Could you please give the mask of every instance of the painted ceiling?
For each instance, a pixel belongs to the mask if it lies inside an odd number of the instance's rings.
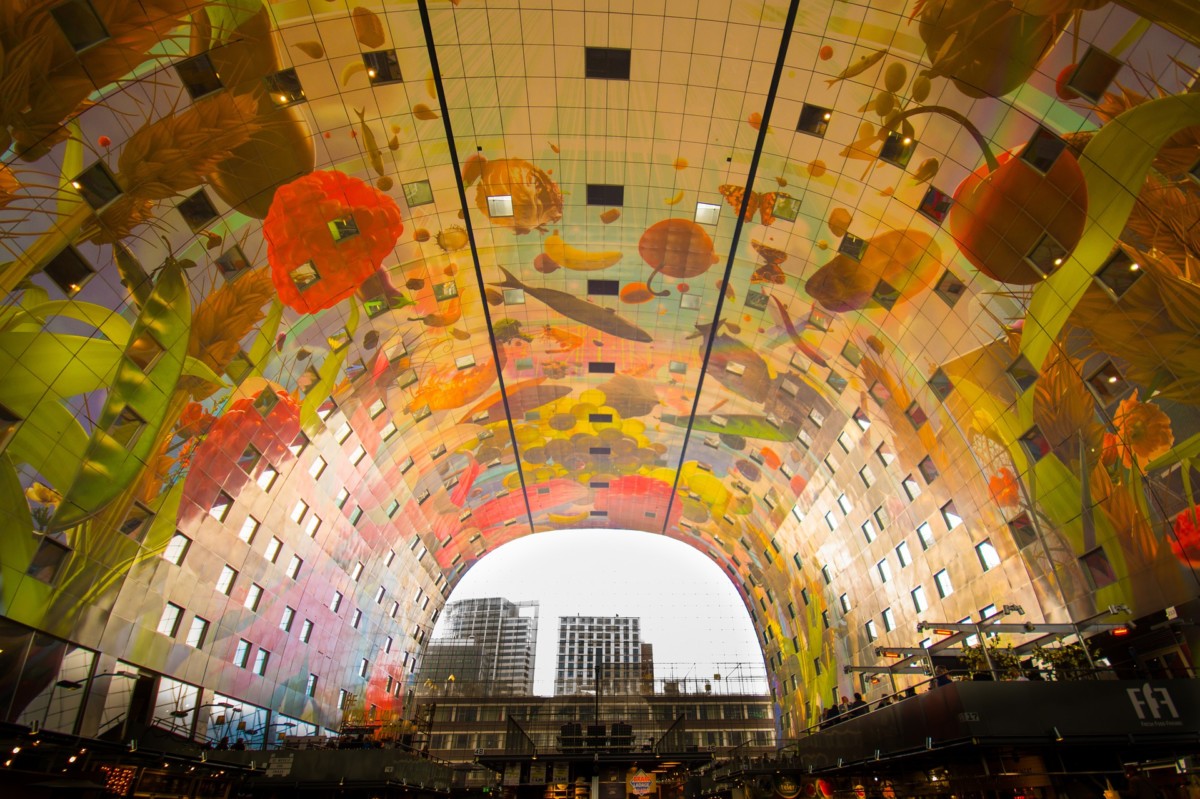
[[[1200,289],[1197,285],[1200,129],[1195,19],[1182,4],[1093,0],[1001,0],[478,2],[99,0],[61,4],[21,0],[0,7],[0,241],[5,246],[0,344],[7,563],[36,557],[43,536],[79,551],[82,538],[153,515],[167,532],[216,517],[260,487],[281,519],[299,503],[338,505],[349,537],[364,513],[376,528],[371,558],[414,538],[432,553],[447,588],[478,558],[516,536],[569,527],[627,528],[672,536],[707,551],[743,590],[781,685],[818,681],[825,643],[818,610],[795,620],[811,591],[839,613],[823,562],[866,575],[877,559],[863,547],[933,519],[944,536],[967,520],[957,559],[990,536],[1001,557],[1018,564],[1024,523],[1057,542],[1007,583],[1050,618],[1123,600],[1154,609],[1195,596],[1200,552],[1191,482],[1200,426]],[[7,615],[28,614],[8,580]]]

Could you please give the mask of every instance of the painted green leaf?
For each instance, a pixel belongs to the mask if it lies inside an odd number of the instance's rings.
[[[726,423],[722,425],[715,423],[709,415],[697,415],[694,419],[693,430],[719,434],[726,434],[771,441],[789,441],[790,437],[786,432],[772,425],[763,417],[744,414],[730,414],[725,416]],[[664,423],[686,428],[688,421],[687,417],[664,414],[661,419]]]
[[[100,510],[126,488],[145,467],[157,443],[157,435],[165,420],[172,395],[182,374],[186,356],[191,314],[190,297],[181,265],[169,260],[161,272],[153,293],[142,309],[133,328],[133,338],[118,367],[79,470],[50,524],[52,529],[71,527]],[[130,355],[137,342],[151,340],[162,350],[153,362],[140,366]]]
[[[70,185],[80,174],[83,170],[84,155],[83,136],[80,122],[76,119],[67,124],[69,136],[64,147],[59,187],[56,203],[58,217],[64,218],[70,215],[82,202],[80,195]]]
[[[0,401],[21,415],[28,415],[37,403],[87,393],[106,386],[115,376],[122,352],[122,346],[101,338],[42,332],[10,332],[0,334]]]
[[[50,399],[40,403],[28,414],[6,450],[18,461],[37,471],[50,486],[62,494],[69,487],[87,450],[89,436],[77,420],[73,411],[60,401]]]
[[[255,376],[260,376],[270,362],[274,349],[274,344],[282,318],[283,305],[277,298],[272,304],[248,353],[249,361],[253,365],[250,375]]]
[[[45,302],[29,309],[31,315],[44,319],[54,316],[73,318],[93,326],[119,347],[125,347],[132,335],[132,327],[127,320],[111,309],[96,304],[70,300]]]
[[[224,2],[208,4],[206,11],[212,26],[212,47],[227,42],[235,34],[239,26],[260,11],[263,5],[262,0],[224,0]]]
[[[16,469],[6,453],[0,453],[0,614],[12,617],[12,603],[20,581],[18,575],[24,574],[29,565],[37,546],[37,540],[33,533],[31,514]]]
[[[318,371],[319,380],[310,390],[302,402],[300,412],[300,422],[302,429],[310,430],[318,426],[320,421],[317,415],[317,409],[332,393],[342,366],[349,352],[350,347],[345,347],[328,355]],[[352,338],[357,329],[360,315],[357,301],[350,299],[350,314],[345,328]]]
[[[218,386],[225,386],[226,382],[207,365],[199,359],[187,356],[184,363],[182,374],[204,380]]]

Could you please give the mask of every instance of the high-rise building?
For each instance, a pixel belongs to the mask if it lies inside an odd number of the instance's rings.
[[[428,645],[418,676],[418,688],[430,692],[464,695],[527,695],[532,693],[536,647],[539,604],[535,601],[515,603],[497,596],[459,601],[447,605],[442,631]]]
[[[560,617],[554,695],[565,695],[596,692],[598,682],[601,693],[636,693],[642,677],[642,660],[643,646],[640,639],[640,619],[628,617],[599,617],[578,615],[573,617]]]

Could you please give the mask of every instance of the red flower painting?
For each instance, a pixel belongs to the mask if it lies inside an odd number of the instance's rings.
[[[1200,517],[1200,506],[1180,512],[1175,518],[1172,525],[1172,535],[1170,539],[1170,546],[1176,557],[1193,568],[1200,568],[1200,525],[1198,521]]]

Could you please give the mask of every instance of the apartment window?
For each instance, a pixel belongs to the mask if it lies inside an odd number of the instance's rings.
[[[296,613],[295,609],[289,606],[285,606],[282,615],[279,626],[279,629],[285,632],[290,632]]]
[[[832,576],[830,568],[827,564],[822,566],[821,571],[822,576],[826,585],[831,584],[832,580]]]
[[[244,603],[245,607],[253,611],[257,612],[263,592],[263,588],[259,584],[252,583],[245,599]]]
[[[890,607],[883,609],[882,616],[885,631],[890,632],[895,629],[896,625],[894,613]]]
[[[264,556],[269,562],[274,563],[278,557],[282,547],[282,541],[276,537],[272,537],[268,543],[264,552]]]
[[[352,465],[356,466],[366,457],[366,450],[362,445],[358,445],[352,453],[350,459]]]
[[[228,565],[224,565],[216,583],[216,590],[227,596],[231,593],[238,572]]]
[[[279,473],[272,465],[268,463],[263,467],[256,480],[257,485],[264,491],[270,491]]]
[[[923,549],[927,550],[933,545],[934,541],[931,527],[927,522],[920,525],[916,528],[917,535]]]
[[[339,610],[345,596],[339,591],[335,591],[328,607],[336,614]]]
[[[944,569],[937,572],[934,576],[936,586],[940,597],[945,598],[951,595],[954,591],[950,576],[947,570]]]
[[[187,536],[177,531],[170,540],[166,546],[163,553],[163,558],[174,565],[181,565],[187,553],[191,543],[191,539]]]
[[[309,643],[310,641],[314,625],[312,621],[306,618],[302,624],[300,635],[300,640],[304,643]]]
[[[292,510],[290,517],[292,521],[298,523],[302,520],[309,509],[309,505],[304,500],[298,500]]]
[[[206,640],[210,622],[196,615],[193,619],[188,632],[186,640],[187,645],[197,649],[201,647]]]
[[[839,434],[836,440],[840,448],[847,454],[851,452],[851,442],[848,436],[844,432]]]
[[[344,710],[349,700],[349,693],[344,689],[339,689],[337,704],[337,710]]]
[[[343,508],[349,497],[349,493],[348,488],[342,487],[335,496],[335,503],[339,509]]]
[[[996,549],[989,539],[985,539],[975,547],[977,555],[984,571],[986,572],[999,565],[1001,561],[1000,557]]]
[[[264,649],[259,648],[256,654],[254,664],[252,668],[253,673],[262,677],[265,673],[267,664],[270,657],[270,652]]]
[[[827,511],[824,517],[827,525],[831,531],[836,530],[837,526],[837,520],[835,516],[831,511]]]
[[[885,529],[891,520],[890,514],[886,507],[881,505],[874,511],[873,515],[878,528],[881,530]]]
[[[962,524],[963,520],[957,509],[953,500],[942,506],[941,513],[948,530],[952,530]]]
[[[236,647],[232,662],[237,666],[241,668],[245,667],[249,658],[249,653],[252,646],[250,642],[244,639],[240,639]]]
[[[210,516],[220,522],[224,521],[233,503],[232,497],[224,491],[221,491],[211,505],[209,511]]]
[[[927,599],[922,585],[917,587],[911,591],[911,596],[915,610],[919,613],[923,612],[927,609],[928,605]]]
[[[918,463],[918,469],[926,483],[930,484],[936,480],[940,473],[930,456],[927,456]]]
[[[309,538],[314,538],[322,523],[321,518],[315,514],[311,514],[308,518],[307,522],[305,524],[304,531]]]
[[[176,634],[178,630],[184,609],[178,605],[168,602],[165,606],[157,627],[157,632],[173,638]]]
[[[808,606],[810,603],[810,596],[807,588],[801,588],[800,596],[805,606]]]
[[[830,621],[829,614],[828,610],[823,610],[821,613],[822,624],[824,629],[830,629]]]
[[[260,526],[260,522],[252,516],[248,516],[241,528],[239,532],[238,537],[245,542],[252,543],[255,535]]]
[[[298,556],[293,555],[290,560],[286,570],[287,576],[293,580],[297,579],[303,563],[303,559]]]
[[[360,659],[359,676],[364,678],[367,677],[369,670],[369,660],[365,658]]]
[[[853,509],[853,505],[845,494],[840,494],[837,500],[837,504],[844,514],[849,514]]]
[[[389,654],[392,650],[393,645],[394,641],[392,636],[387,636],[385,640],[384,649],[384,654]]]
[[[909,500],[915,500],[921,493],[921,489],[920,485],[912,474],[908,474],[902,481],[902,486]]]
[[[882,582],[886,583],[890,581],[892,577],[890,566],[886,558],[877,561],[877,570]]]
[[[386,594],[386,589],[382,586],[378,586],[375,596],[375,604],[381,604]]]
[[[353,581],[357,582],[363,573],[364,567],[363,562],[357,562],[353,569],[350,576]]]
[[[306,696],[314,697],[316,692],[319,676],[310,672],[307,679],[305,691]]]
[[[352,615],[352,627],[355,629],[359,629],[363,615],[361,609],[355,609]]]
[[[909,546],[906,541],[902,541],[895,549],[896,554],[902,568],[906,567],[911,564],[912,560]]]
[[[875,484],[875,478],[872,471],[869,466],[865,466],[859,470],[859,476],[865,487],[869,488]]]
[[[872,522],[869,518],[860,526],[867,544],[872,543],[876,538],[876,533]]]
[[[868,620],[865,625],[865,630],[868,640],[872,642],[878,638],[878,634],[877,627],[874,620]]]
[[[327,465],[327,462],[322,457],[318,456],[314,460],[310,466],[308,472],[311,478],[316,479],[320,477]]]

